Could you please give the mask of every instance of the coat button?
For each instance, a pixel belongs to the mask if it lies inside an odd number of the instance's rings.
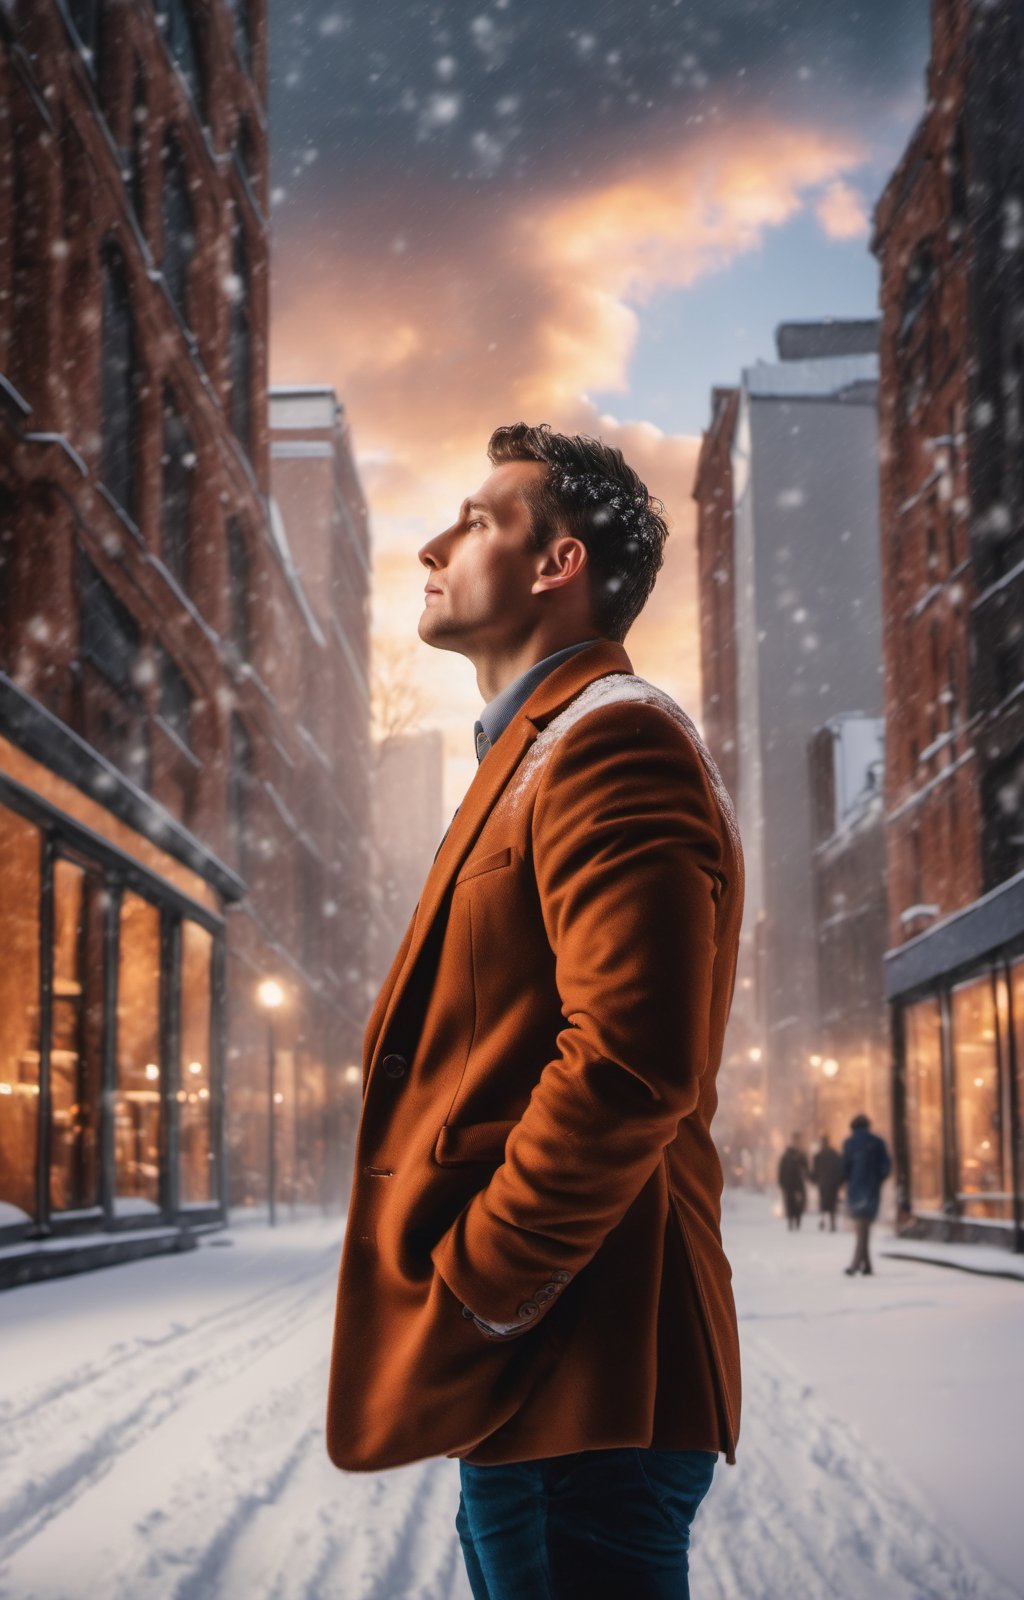
[[[383,1057],[382,1064],[384,1071],[388,1076],[396,1079],[404,1076],[408,1064],[406,1058],[399,1054],[389,1054]]]
[[[568,1282],[570,1278],[570,1274],[564,1270],[561,1270],[551,1273],[551,1282],[558,1284],[564,1284]]]
[[[552,1298],[557,1291],[553,1285],[547,1284],[537,1289],[535,1292],[534,1298],[539,1305]]]
[[[525,1301],[518,1309],[518,1317],[522,1320],[529,1320],[538,1314],[539,1308],[537,1304],[533,1301]]]

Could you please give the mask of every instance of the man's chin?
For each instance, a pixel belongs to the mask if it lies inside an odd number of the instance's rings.
[[[459,651],[461,647],[457,630],[430,615],[429,609],[425,608],[419,620],[417,631],[422,642],[436,648]]]

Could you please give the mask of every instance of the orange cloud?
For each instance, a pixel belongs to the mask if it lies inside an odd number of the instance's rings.
[[[867,236],[870,226],[867,209],[863,196],[844,179],[836,179],[829,184],[815,206],[815,214],[827,236],[840,241]]]
[[[424,583],[415,552],[486,473],[485,443],[494,425],[520,418],[570,431],[595,432],[621,448],[666,506],[672,532],[654,595],[626,641],[636,667],[699,713],[691,486],[698,441],[597,414],[586,395],[594,390],[628,393],[628,368],[638,329],[637,308],[658,291],[684,288],[758,245],[765,232],[815,203],[824,226],[838,229],[853,212],[843,175],[862,159],[862,151],[845,135],[760,122],[723,129],[690,129],[677,145],[588,174],[570,191],[444,190],[433,220],[421,194],[403,193],[399,180],[386,198],[375,194],[341,226],[311,230],[277,250],[272,362],[276,382],[332,381],[353,423],[373,518],[375,553],[374,633],[415,639]],[[423,645],[423,674],[436,692],[437,717],[452,754],[451,806],[463,791],[466,741],[481,703],[469,663]]]

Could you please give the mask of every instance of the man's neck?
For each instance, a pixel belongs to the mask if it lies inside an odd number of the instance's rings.
[[[475,661],[478,690],[486,705],[532,666],[557,652],[596,637],[595,633],[581,629],[573,635],[559,638],[533,639],[504,655]]]

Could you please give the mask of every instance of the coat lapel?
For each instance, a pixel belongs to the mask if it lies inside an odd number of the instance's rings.
[[[623,645],[604,639],[560,664],[540,683],[480,763],[428,873],[418,905],[371,1014],[364,1039],[363,1079],[365,1084],[379,1041],[384,1035],[437,916],[445,907],[455,876],[475,842],[487,818],[540,730],[593,680],[613,672],[632,672],[632,665]]]

